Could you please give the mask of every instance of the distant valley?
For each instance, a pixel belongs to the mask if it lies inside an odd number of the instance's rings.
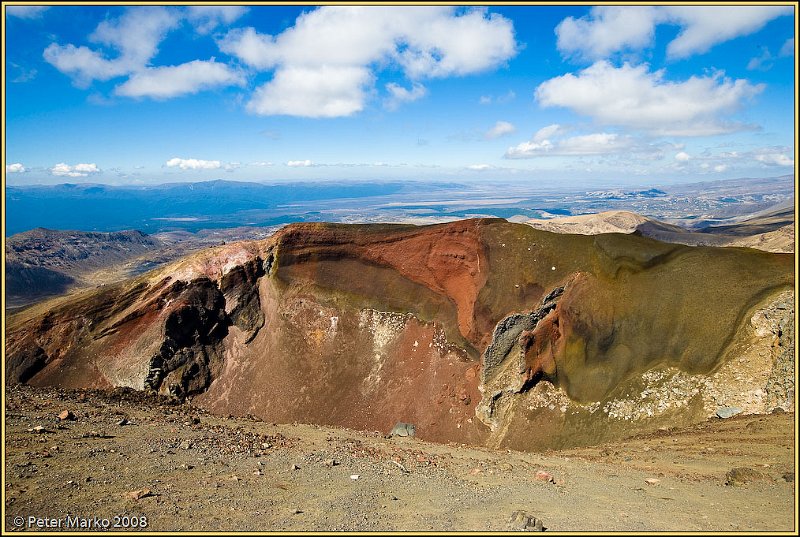
[[[767,179],[746,179],[642,188],[600,190],[572,189],[536,183],[484,183],[377,182],[269,184],[222,181],[120,187],[107,185],[75,184],[23,187],[9,186],[6,190],[7,209],[6,236],[37,228],[109,232],[135,229],[150,234],[168,231],[190,231],[244,227],[271,227],[293,222],[396,223],[435,223],[475,217],[498,217],[514,220],[590,214],[613,210],[628,211],[691,229],[723,224],[794,199],[794,177],[789,175]]]

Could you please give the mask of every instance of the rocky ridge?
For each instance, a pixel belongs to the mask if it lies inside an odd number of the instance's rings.
[[[790,257],[753,252],[667,245],[639,237],[601,235],[596,237],[560,236],[497,220],[470,220],[435,226],[293,224],[265,241],[230,244],[204,251],[122,284],[61,299],[11,317],[5,357],[8,380],[39,385],[102,388],[125,386],[188,398],[219,414],[253,414],[278,422],[298,421],[388,432],[397,421],[414,423],[421,438],[527,449],[580,444],[654,429],[666,422],[697,423],[725,404],[755,413],[790,404],[793,387],[786,374],[793,368],[793,280]],[[669,290],[658,284],[669,279]]]

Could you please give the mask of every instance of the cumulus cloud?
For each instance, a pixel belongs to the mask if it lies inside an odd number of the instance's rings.
[[[510,134],[516,131],[515,125],[505,121],[497,121],[495,125],[484,134],[485,138],[490,139],[495,139],[500,137],[506,135]]]
[[[26,168],[20,163],[12,163],[14,164],[9,164],[5,166],[6,173],[22,173],[26,172]]]
[[[148,97],[156,99],[166,99],[188,94],[193,94],[203,90],[232,85],[240,85],[244,83],[244,78],[242,74],[235,71],[225,64],[212,61],[203,61],[197,60],[175,66],[168,66],[146,69],[134,74],[124,83],[115,89],[115,94],[130,97]]]
[[[401,86],[395,83],[389,83],[385,86],[390,98],[385,100],[385,107],[390,110],[396,110],[402,103],[415,101],[423,97],[427,94],[427,90],[422,84],[414,83],[410,89]]]
[[[187,18],[194,26],[197,32],[203,35],[207,34],[213,31],[221,25],[228,25],[243,16],[248,10],[245,6],[204,6],[198,5],[187,7]]]
[[[366,67],[340,66],[322,66],[318,68],[296,67],[289,67],[278,70],[271,81],[257,89],[246,106],[248,111],[260,115],[286,115],[317,118],[348,116],[363,109],[365,97],[363,88],[373,80],[371,72]]]
[[[74,177],[84,177],[93,174],[100,173],[101,171],[95,163],[80,163],[73,166],[65,163],[58,163],[49,170],[52,175]]]
[[[794,162],[793,153],[790,148],[783,148],[778,147],[774,148],[764,148],[753,151],[752,158],[761,163],[768,166],[775,166],[794,167]]]
[[[664,81],[664,71],[649,72],[647,65],[632,66],[627,63],[618,68],[605,61],[600,61],[576,74],[569,73],[542,83],[535,91],[536,98],[543,107],[565,107],[603,124],[632,128],[659,135],[684,136],[704,136],[739,131],[750,127],[723,121],[720,116],[737,110],[743,102],[764,90],[764,84],[754,85],[743,79],[732,80],[720,72],[707,76],[694,76],[683,82]]]
[[[658,14],[656,6],[600,6],[592,8],[589,15],[578,19],[568,16],[554,29],[557,36],[557,46],[562,55],[569,57],[577,57],[585,59],[598,59],[607,57],[616,52],[628,49],[640,49],[649,46],[653,41],[655,30],[655,23]]]
[[[728,165],[722,164],[720,164],[713,167],[714,171],[720,173],[725,171],[728,169]]]
[[[45,6],[6,6],[5,11],[6,15],[24,19],[35,19],[41,17],[49,7]]]
[[[219,169],[222,165],[219,160],[206,160],[190,158],[191,159],[184,159],[175,157],[169,160],[164,164],[168,167],[176,167],[182,170],[198,170]]]
[[[169,31],[178,26],[179,18],[175,12],[162,7],[146,7],[128,8],[120,18],[102,21],[88,38],[91,42],[107,47],[116,53],[116,57],[109,59],[102,53],[84,46],[50,44],[44,51],[44,59],[60,71],[72,77],[75,83],[80,86],[87,86],[94,80],[107,80],[129,74],[144,68],[158,51],[158,46]]]
[[[475,171],[485,171],[493,169],[494,167],[490,165],[486,164],[473,164],[468,166],[467,165],[467,169]]]
[[[90,42],[96,44],[97,48],[52,43],[44,50],[43,58],[61,72],[70,76],[78,87],[88,87],[94,80],[105,81],[121,77],[129,77],[127,81],[117,86],[114,93],[121,96],[165,99],[223,86],[244,83],[243,75],[224,64],[216,62],[213,58],[209,61],[194,60],[180,65],[152,67],[151,62],[158,52],[159,45],[171,30],[177,28],[185,15],[197,28],[199,32],[210,31],[219,24],[231,22],[245,12],[244,8],[215,6],[191,6],[185,11],[154,6],[128,8],[121,16],[101,22],[89,37]]]
[[[543,137],[537,133],[532,140],[523,142],[508,149],[503,158],[512,159],[533,158],[551,156],[584,156],[607,155],[625,152],[633,153],[638,152],[651,152],[659,150],[651,146],[641,145],[632,137],[611,133],[602,132],[563,138],[553,140]]]
[[[309,167],[313,166],[313,162],[310,160],[293,160],[288,162],[287,161],[286,166],[291,167]]]
[[[667,45],[667,56],[674,58],[683,58],[696,54],[705,53],[717,44],[738,37],[751,34],[761,29],[770,21],[778,17],[793,14],[792,6],[666,6],[661,9],[665,12],[665,21],[679,24],[682,29],[678,36]]]
[[[684,163],[688,162],[691,158],[691,156],[685,152],[681,151],[675,155],[674,159],[680,163]]]
[[[275,70],[272,80],[258,88],[247,107],[251,112],[264,115],[292,115],[310,117],[348,116],[363,109],[367,91],[375,81],[375,70],[388,65],[398,65],[412,82],[412,89],[403,94],[398,85],[397,93],[407,97],[419,98],[420,89],[414,94],[415,85],[420,79],[472,74],[497,67],[517,53],[512,22],[498,14],[490,14],[484,9],[457,10],[451,6],[324,6],[299,16],[294,26],[277,35],[260,34],[253,28],[235,29],[218,41],[220,49],[258,70]]]
[[[592,61],[608,57],[619,52],[636,51],[652,46],[657,24],[677,25],[680,29],[679,33],[667,46],[667,56],[673,60],[707,52],[717,44],[758,31],[775,18],[793,13],[792,6],[599,6],[593,8],[587,16],[579,18],[567,17],[556,27],[557,45],[563,56]]]

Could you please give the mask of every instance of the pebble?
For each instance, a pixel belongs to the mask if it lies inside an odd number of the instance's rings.
[[[33,432],[34,433],[39,434],[47,432],[45,428],[42,426],[36,426],[31,429],[28,429],[29,432]]]
[[[117,423],[118,426],[123,426],[128,424],[130,422],[125,418],[121,418]]]
[[[294,470],[299,470],[300,468],[301,467],[296,464],[292,464],[291,469]]]
[[[138,490],[132,491],[125,493],[126,497],[134,500],[138,500],[147,497],[153,496],[151,489],[140,489]]]
[[[353,480],[358,480],[360,477],[360,475],[356,474],[352,474],[351,476],[350,474],[350,479]]]
[[[509,524],[512,529],[527,531],[545,531],[541,520],[528,514],[524,511],[514,511],[509,520]]]
[[[59,421],[75,420],[75,416],[72,411],[68,410],[64,410],[60,413],[59,413],[57,417],[58,417]]]
[[[327,460],[323,461],[323,464],[328,467],[331,467],[339,465],[339,463],[337,460],[333,459],[325,459]]]
[[[548,472],[539,470],[541,471],[536,471],[535,476],[534,476],[536,480],[543,481],[551,483],[555,483],[554,477]]]
[[[659,483],[660,481],[659,479],[655,478],[648,478],[644,480],[646,481],[645,482],[650,485],[655,485]]]

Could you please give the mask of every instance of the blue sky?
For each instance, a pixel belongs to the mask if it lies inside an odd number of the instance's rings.
[[[346,7],[57,6],[42,8],[5,5],[6,184],[102,183],[138,184],[219,179],[268,182],[320,179],[418,179],[584,185],[661,184],[742,177],[768,177],[794,173],[794,8],[790,6],[642,6]]]

